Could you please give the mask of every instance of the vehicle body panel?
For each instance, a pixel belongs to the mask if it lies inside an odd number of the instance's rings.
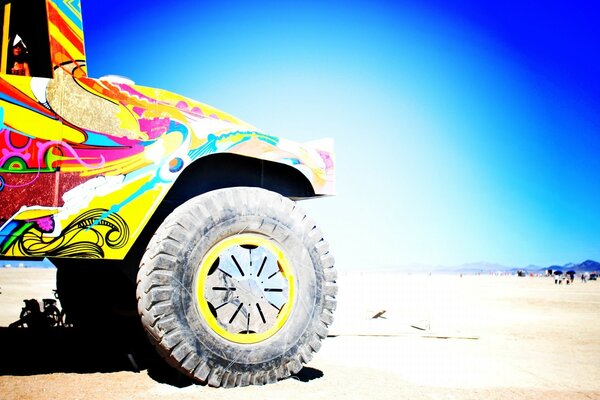
[[[0,255],[18,257],[62,257],[123,259],[150,218],[182,171],[201,158],[212,154],[229,153],[285,164],[302,173],[310,183],[316,196],[334,194],[334,165],[332,147],[326,142],[321,149],[272,136],[230,115],[205,104],[162,90],[125,83],[87,77],[81,13],[77,2],[70,0],[46,0],[53,79],[0,74],[0,231]]]

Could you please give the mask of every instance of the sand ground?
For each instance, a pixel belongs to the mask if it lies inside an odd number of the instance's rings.
[[[0,343],[0,399],[224,399],[270,398],[305,399],[403,399],[600,399],[600,282],[576,283],[572,285],[555,285],[549,278],[504,276],[433,276],[392,273],[341,273],[339,280],[340,290],[335,322],[319,353],[297,376],[272,385],[231,389],[217,389],[186,383],[150,369],[137,370],[126,351],[110,351],[110,341],[51,334],[42,337],[32,336],[25,330],[10,330],[4,327],[18,318],[24,298],[52,298],[55,270],[0,269],[0,339],[5,338]],[[24,348],[22,359],[15,359],[16,348]],[[384,318],[372,319],[372,315],[385,310]],[[107,329],[102,338],[120,334]]]

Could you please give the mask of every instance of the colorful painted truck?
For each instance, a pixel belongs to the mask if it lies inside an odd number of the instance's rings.
[[[328,245],[313,221],[297,205],[295,200],[334,194],[334,158],[330,141],[301,144],[270,135],[218,109],[163,90],[140,86],[116,77],[88,78],[79,0],[10,0],[1,2],[0,127],[0,257],[48,258],[57,266],[58,292],[64,311],[76,323],[96,316],[88,311],[100,286],[103,297],[123,297],[137,301],[137,311],[151,341],[170,365],[196,380],[216,387],[269,383],[298,372],[327,335],[336,303],[336,275]],[[108,271],[131,277],[130,291],[122,292],[115,274],[108,280],[99,277]]]

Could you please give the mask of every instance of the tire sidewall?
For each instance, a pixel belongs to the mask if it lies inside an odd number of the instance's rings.
[[[276,365],[284,364],[298,352],[298,347],[306,344],[314,333],[313,324],[317,324],[322,304],[323,273],[320,258],[313,244],[305,231],[305,222],[299,217],[300,213],[286,212],[286,208],[277,203],[270,202],[265,205],[244,205],[239,207],[223,208],[217,213],[212,213],[210,219],[202,222],[202,228],[189,233],[188,246],[182,246],[177,257],[179,261],[173,275],[172,305],[177,323],[182,332],[188,332],[185,340],[207,359],[223,366],[230,370],[245,371],[253,369],[266,369]],[[243,344],[232,342],[222,337],[212,330],[199,310],[196,295],[196,288],[199,271],[203,259],[211,248],[224,239],[241,233],[249,233],[266,237],[273,241],[283,252],[291,264],[296,287],[292,309],[285,324],[272,336],[260,342],[251,344]],[[191,209],[197,204],[198,200],[190,203],[190,218],[193,214]],[[281,197],[280,201],[290,201]],[[170,229],[178,229],[175,225]]]

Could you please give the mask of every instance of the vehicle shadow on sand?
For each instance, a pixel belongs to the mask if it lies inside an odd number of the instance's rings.
[[[90,330],[71,327],[17,328],[10,328],[0,327],[0,375],[30,375],[60,372],[88,373],[126,371],[138,371],[147,367],[159,357],[152,355],[152,350],[147,342],[143,332],[134,333],[130,331],[125,333],[117,329]]]
[[[111,326],[102,328],[86,329],[73,327],[15,328],[0,327],[0,375],[14,375],[23,376],[56,373],[107,373],[125,371],[138,372],[146,369],[149,376],[155,381],[177,387],[186,387],[194,384],[191,380],[168,365],[156,352],[147,339],[140,324],[129,324],[126,328]],[[303,382],[308,382],[323,377],[322,371],[306,367],[290,378]]]

